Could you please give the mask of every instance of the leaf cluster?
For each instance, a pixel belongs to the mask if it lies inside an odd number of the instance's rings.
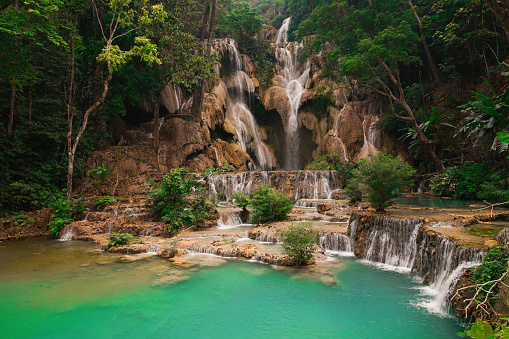
[[[109,241],[107,245],[107,250],[108,250],[113,247],[116,247],[128,244],[131,238],[132,239],[133,237],[134,236],[128,233],[116,233],[114,232],[109,235]]]
[[[266,223],[268,222],[285,220],[288,214],[292,209],[294,204],[293,200],[283,193],[274,191],[274,189],[267,185],[262,185],[253,190],[249,201],[254,210],[252,218],[256,223]]]
[[[490,249],[483,258],[481,265],[477,266],[473,271],[472,282],[474,284],[482,284],[494,280],[499,279],[508,269],[509,254],[504,246],[497,246]],[[488,290],[492,285],[488,285],[485,289]],[[498,290],[498,285],[495,291],[492,291],[496,294]]]
[[[400,156],[394,157],[383,152],[380,152],[374,155],[371,155],[369,159],[359,159],[357,168],[353,170],[353,179],[362,189],[367,194],[367,199],[370,203],[371,207],[375,208],[378,212],[383,211],[394,203],[392,200],[397,197],[399,192],[406,186],[408,186],[412,183],[411,176],[416,172]]]
[[[282,238],[284,252],[300,265],[311,259],[316,246],[315,243],[318,239],[318,231],[312,228],[310,223],[298,223],[300,224],[290,225],[287,230],[283,230],[279,231]]]
[[[203,222],[208,216],[213,207],[207,200],[204,195],[198,197],[193,200],[191,197],[194,193],[204,189],[200,182],[186,177],[188,170],[184,168],[175,168],[170,170],[169,174],[163,177],[161,185],[150,192],[146,201],[146,205],[151,207],[151,211],[158,214],[167,223],[170,234],[175,234],[181,229],[186,226],[190,226],[197,223]]]

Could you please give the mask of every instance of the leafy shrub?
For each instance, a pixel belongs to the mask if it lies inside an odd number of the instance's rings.
[[[195,217],[191,208],[191,203],[188,197],[195,191],[201,191],[203,188],[198,181],[186,178],[187,169],[183,168],[170,169],[170,173],[164,177],[160,186],[154,189],[148,196],[146,201],[146,205],[151,206],[151,211],[157,213],[167,223],[170,234],[176,234],[179,230],[185,226],[190,226],[193,224]],[[201,212],[194,210],[198,214]]]
[[[493,328],[489,323],[478,318],[475,322],[470,329],[458,334],[458,336],[476,339],[502,338],[509,338],[509,328],[506,323],[496,324]]]
[[[214,205],[207,199],[206,195],[202,194],[204,195],[200,195],[191,201],[190,205],[190,209],[193,215],[193,222],[198,225],[203,225],[204,223],[209,217],[211,213],[214,209]]]
[[[367,199],[371,205],[378,212],[383,211],[388,207],[394,203],[391,200],[397,197],[399,192],[403,187],[411,184],[411,176],[415,171],[400,157],[395,157],[388,155],[383,152],[370,156],[370,159],[361,159],[358,163],[358,168],[353,171],[354,181],[364,189],[367,195]]]
[[[238,207],[245,209],[247,208],[247,207],[250,203],[249,197],[241,193],[236,192],[231,195],[231,197],[236,200],[235,201]]]
[[[119,246],[128,244],[130,239],[134,238],[131,234],[127,233],[123,234],[124,233],[114,233],[114,232],[109,235],[109,241],[107,247],[108,250],[113,247],[117,247]]]
[[[100,198],[96,198],[94,202],[94,206],[96,210],[101,211],[108,205],[113,204],[117,202],[117,200],[115,197],[107,195],[105,195]]]
[[[279,28],[281,27],[283,22],[286,18],[286,16],[281,14],[280,14],[275,17],[274,18],[271,23],[272,26],[277,29],[281,29]]]
[[[65,195],[60,193],[56,194],[50,204],[52,208],[51,222],[49,224],[50,228],[48,233],[51,237],[56,238],[58,237],[60,232],[64,226],[73,222],[74,220],[72,216],[72,203],[67,199]]]
[[[350,202],[354,203],[358,202],[362,200],[363,192],[363,188],[359,181],[351,180],[350,180],[345,188],[345,191],[346,195],[350,198]]]
[[[11,224],[15,226],[20,226],[24,227],[27,226],[27,227],[31,225],[34,221],[33,219],[23,214],[14,214],[0,219],[0,221],[3,223]]]
[[[504,172],[494,172],[490,173],[490,165],[471,162],[467,162],[457,167],[451,167],[447,168],[441,173],[432,178],[430,185],[433,194],[440,196],[444,196],[467,199],[476,199],[487,200],[491,202],[499,202],[509,200],[509,187],[508,174]]]
[[[490,249],[484,257],[482,261],[481,265],[474,269],[474,273],[471,281],[475,284],[480,284],[500,278],[508,269],[509,254],[503,246],[497,246]],[[484,287],[488,290],[492,285]]]
[[[294,260],[300,265],[305,262],[311,259],[315,248],[315,243],[318,239],[318,231],[312,228],[310,223],[301,223],[289,226],[287,230],[279,231],[283,241],[283,246],[285,254],[286,254]]]
[[[273,188],[263,185],[253,190],[250,201],[254,210],[253,217],[253,221],[260,223],[264,223],[274,221],[278,221],[286,219],[288,214],[293,207],[293,200],[284,194],[283,193],[275,192]]]
[[[28,211],[35,210],[43,206],[47,198],[48,192],[40,185],[33,183],[28,184],[22,181],[18,181],[9,184],[3,193],[3,204],[2,209],[9,211]]]
[[[110,168],[104,165],[102,165],[95,168],[88,169],[87,172],[88,175],[91,176],[89,179],[87,179],[86,183],[91,183],[95,182],[99,179],[105,179],[111,176],[113,174],[110,172]]]

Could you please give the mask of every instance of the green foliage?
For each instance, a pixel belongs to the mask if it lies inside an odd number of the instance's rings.
[[[361,159],[358,163],[358,168],[353,170],[353,181],[357,181],[363,188],[366,192],[367,198],[371,205],[378,212],[383,211],[388,207],[393,204],[392,200],[398,196],[398,193],[402,188],[411,184],[411,175],[416,172],[399,156],[394,157],[383,152],[379,152],[368,159]]]
[[[245,209],[246,209],[249,204],[250,204],[250,200],[249,197],[241,193],[234,192],[231,196],[231,198],[233,198],[238,207]]]
[[[104,195],[100,198],[96,198],[94,201],[94,206],[97,211],[101,211],[108,205],[113,204],[117,202],[117,200],[115,197],[107,195]]]
[[[109,177],[111,177],[112,174],[109,167],[104,165],[100,165],[100,166],[93,168],[88,169],[86,174],[92,177],[86,180],[87,183],[91,183],[95,182],[99,179],[105,179]]]
[[[490,82],[484,79],[486,84],[490,91],[490,95],[482,93],[473,92],[476,100],[460,107],[468,115],[463,123],[464,125],[457,133],[466,133],[467,136],[474,138],[476,144],[484,137],[490,135],[494,138],[491,144],[491,149],[501,152],[509,150],[509,143],[503,141],[508,139],[503,137],[509,130],[509,86],[499,95],[493,87]],[[493,136],[493,132],[500,132],[501,139],[498,135]]]
[[[170,173],[164,177],[160,187],[153,189],[146,199],[146,205],[151,207],[151,211],[159,214],[163,220],[167,223],[170,234],[175,234],[185,226],[191,226],[195,220],[195,218],[189,198],[193,192],[203,190],[203,186],[198,181],[186,178],[187,169],[183,168],[175,168],[170,170]],[[202,209],[203,205],[196,201],[195,207],[200,206],[200,210],[195,210],[199,219],[203,219],[205,214],[206,208]]]
[[[193,215],[193,223],[197,225],[203,225],[204,223],[209,217],[214,209],[214,205],[208,200],[205,194],[202,194],[192,200],[189,207]]]
[[[364,190],[362,185],[359,181],[355,180],[348,180],[347,185],[344,190],[347,195],[352,203],[354,203],[358,202],[362,200]]]
[[[499,279],[508,269],[509,254],[506,249],[502,246],[497,246],[490,249],[483,258],[482,264],[474,269],[474,273],[472,279],[472,284],[480,284],[488,282],[494,280]],[[493,292],[496,294],[498,290],[498,285]],[[485,287],[487,291],[491,286],[490,284]]]
[[[279,232],[282,238],[284,251],[289,257],[296,261],[298,265],[300,265],[311,259],[315,248],[315,243],[318,239],[318,231],[312,228],[312,223],[301,223],[294,225],[290,225],[287,230],[282,230]]]
[[[277,192],[272,188],[266,185],[263,185],[253,190],[250,201],[254,211],[253,216],[253,220],[258,223],[266,223],[268,222],[285,220],[293,207],[294,201],[283,193]]]
[[[507,322],[497,324],[493,327],[486,321],[482,320],[478,318],[471,328],[465,331],[457,334],[459,335],[457,336],[476,339],[501,339],[509,337],[509,327],[507,326]]]
[[[0,222],[3,223],[10,224],[14,226],[29,227],[34,221],[35,220],[31,218],[26,215],[22,214],[14,214],[3,218],[0,218]]]
[[[431,181],[430,185],[432,193],[438,196],[453,197],[458,198],[487,200],[493,203],[507,201],[509,198],[509,173],[506,171],[493,171],[489,165],[485,164],[471,162],[467,162],[459,166],[447,168],[441,173],[434,176]]]
[[[127,233],[116,233],[114,232],[109,235],[109,241],[107,245],[107,250],[111,249],[110,248],[128,244],[129,242],[133,237],[131,234]]]
[[[72,215],[72,203],[67,199],[65,195],[59,193],[54,196],[50,204],[52,211],[51,220],[49,224],[50,228],[48,233],[51,237],[56,238],[58,237],[60,232],[63,228],[65,226],[75,221]]]
[[[271,21],[271,25],[275,28],[279,30],[282,25],[283,22],[286,18],[286,16],[281,14],[274,17],[275,18]]]

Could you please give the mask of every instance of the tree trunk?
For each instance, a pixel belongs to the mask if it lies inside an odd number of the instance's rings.
[[[486,0],[487,5],[489,6],[497,18],[499,19],[509,38],[509,1],[507,0]]]
[[[202,80],[200,84],[196,87],[193,93],[193,101],[191,111],[193,117],[196,122],[201,122],[201,114],[203,102],[204,81]],[[200,39],[203,43],[207,35],[207,26],[210,32],[210,25],[208,25],[209,21],[209,15],[211,12],[210,0],[206,2],[203,18],[200,34]],[[216,0],[213,0],[212,6],[215,11],[215,6]],[[211,17],[211,23],[213,20]]]
[[[13,124],[14,110],[15,106],[16,88],[15,79],[11,77],[11,87],[10,104],[8,121],[7,130],[7,135],[9,136],[12,134]]]
[[[159,146],[159,141],[160,123],[160,119],[159,115],[160,109],[160,105],[159,94],[155,95],[154,113],[153,134],[153,146],[156,151],[156,154]]]
[[[434,80],[438,85],[440,82],[440,77],[438,69],[433,57],[426,42],[426,40],[422,27],[422,23],[414,6],[412,2],[412,0],[408,0],[408,4],[418,24],[420,36],[425,52],[429,64],[434,78]]]

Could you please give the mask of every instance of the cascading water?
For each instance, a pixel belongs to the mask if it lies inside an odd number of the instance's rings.
[[[378,153],[378,151],[374,145],[376,137],[376,131],[373,125],[379,120],[376,116],[371,123],[367,126],[370,116],[366,114],[363,121],[363,131],[364,141],[363,146],[359,153],[359,158],[365,158],[370,155]]]
[[[263,170],[271,170],[274,166],[272,156],[266,144],[261,140],[260,131],[255,119],[245,101],[245,91],[250,96],[254,93],[255,87],[252,81],[246,73],[242,71],[242,67],[239,54],[234,40],[231,39],[221,40],[222,46],[226,51],[230,59],[230,64],[232,65],[235,72],[232,77],[232,81],[228,86],[233,90],[228,92],[227,99],[227,108],[226,117],[230,123],[234,126],[239,143],[241,147],[246,153],[250,153],[255,159],[255,168],[259,168]]]
[[[279,191],[294,197],[295,201],[303,199],[311,199],[315,200],[330,199],[333,191],[340,189],[340,186],[336,171],[284,171],[279,172],[249,172],[225,174],[209,177],[209,194],[218,196],[222,200],[229,201],[232,193],[242,193],[246,195],[251,194],[253,188],[263,185],[269,185]]]
[[[449,305],[447,296],[464,269],[479,264],[482,259],[482,253],[469,247],[458,246],[456,242],[442,236],[428,232],[422,227],[422,221],[415,219],[411,220],[383,217],[372,217],[361,221],[361,217],[354,213],[349,220],[348,234],[326,232],[320,233],[319,245],[328,251],[340,252],[353,255],[354,250],[356,255],[370,262],[383,264],[384,268],[404,272],[414,272],[429,286],[424,289],[424,293],[432,298],[419,301],[417,305],[424,307],[432,312],[446,315]]]
[[[285,160],[284,168],[288,170],[298,170],[300,167],[300,156],[299,152],[300,140],[298,130],[298,112],[302,95],[306,90],[310,69],[310,64],[308,60],[305,64],[301,64],[300,60],[303,47],[302,43],[287,43],[287,32],[292,18],[286,18],[278,34],[275,57],[278,62],[276,67],[277,73],[282,81],[282,85],[289,101],[289,106],[288,119],[285,124],[285,137],[286,141]],[[284,47],[278,46],[284,42]]]

